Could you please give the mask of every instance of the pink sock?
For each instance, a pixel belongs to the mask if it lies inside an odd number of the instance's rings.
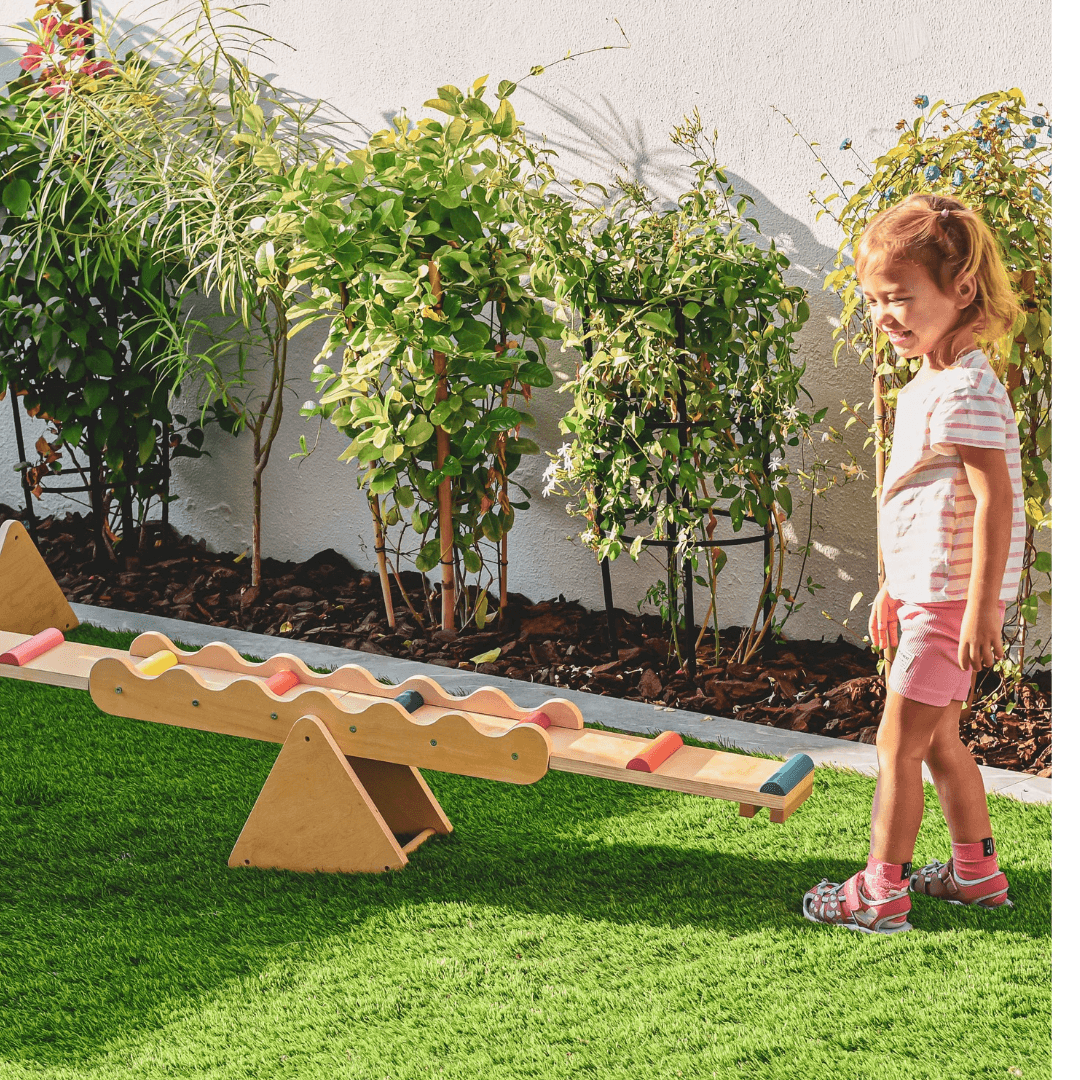
[[[974,843],[961,844],[953,843],[952,847],[954,872],[963,880],[970,881],[991,876],[999,870],[994,842],[991,837]]]
[[[882,900],[904,888],[911,873],[911,864],[896,864],[884,862],[870,855],[864,872],[863,879],[866,891],[871,899]]]

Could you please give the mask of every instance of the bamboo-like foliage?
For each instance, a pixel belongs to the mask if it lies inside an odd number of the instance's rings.
[[[202,380],[204,408],[220,403],[233,416],[233,431],[247,430],[252,438],[253,505],[251,583],[257,590],[261,576],[262,481],[284,413],[288,355],[288,308],[294,283],[285,266],[267,267],[263,224],[276,210],[289,174],[318,153],[314,132],[330,130],[317,119],[321,103],[299,104],[250,67],[272,38],[252,29],[240,8],[213,8],[207,0],[199,0],[138,46],[117,34],[115,25],[98,28],[98,54],[114,68],[112,76],[58,95],[46,118],[53,158],[71,159],[74,148],[89,145],[104,152],[87,155],[68,190],[44,189],[35,193],[34,206],[39,227],[32,243],[44,245],[70,200],[80,191],[108,191],[116,210],[106,226],[88,230],[78,256],[89,272],[101,269],[96,264],[148,245],[160,258],[183,266],[182,286],[216,299],[219,317],[174,319],[150,316],[160,366],[174,382]]]

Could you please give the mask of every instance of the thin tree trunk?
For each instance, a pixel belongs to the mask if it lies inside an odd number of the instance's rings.
[[[369,505],[372,515],[375,539],[375,548],[385,609],[388,625],[391,630],[395,629],[395,619],[385,552],[385,535],[377,496],[369,495]]]
[[[445,477],[439,484],[439,517],[440,561],[442,569],[442,601],[441,624],[443,630],[453,630],[456,604],[456,592],[453,555],[454,549],[453,496],[451,478]],[[435,401],[440,402],[448,398],[446,378],[446,355],[436,350],[433,354],[434,367],[438,380]],[[436,469],[442,469],[449,454],[450,440],[449,434],[440,425],[436,430],[437,439],[436,454]],[[437,308],[441,310],[442,283],[434,260],[429,263],[429,277]]]
[[[875,444],[875,479],[878,492],[876,510],[880,512],[880,493],[886,468],[884,444],[885,434],[885,412],[883,378],[879,370],[876,329],[872,336],[874,422]],[[880,529],[877,529],[877,574],[879,591],[885,580],[885,573],[880,541]],[[887,684],[896,650],[888,642],[884,650],[885,664],[885,680]]]

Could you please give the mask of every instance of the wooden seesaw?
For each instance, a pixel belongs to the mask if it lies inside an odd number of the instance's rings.
[[[801,753],[784,763],[684,745],[678,733],[667,731],[652,739],[584,728],[580,709],[565,699],[551,698],[536,710],[521,709],[501,689],[483,688],[464,696],[452,696],[430,678],[417,675],[394,687],[382,683],[362,667],[347,664],[326,675],[313,672],[300,659],[284,653],[257,664],[246,661],[228,644],[214,643],[193,652],[182,650],[159,632],[144,633],[125,651],[67,642],[62,633],[79,623],[21,523],[9,520],[0,529],[0,676],[87,690],[100,709],[114,715],[283,744],[229,859],[229,865],[325,872],[380,872],[406,866],[409,854],[431,835],[450,833],[452,826],[418,770],[429,769],[518,784],[536,783],[549,768],[738,802],[740,815],[748,817],[767,806],[772,822],[782,822],[812,793],[813,759]]]

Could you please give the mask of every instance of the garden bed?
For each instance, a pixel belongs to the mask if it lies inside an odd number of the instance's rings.
[[[70,601],[327,644],[621,698],[873,744],[885,695],[874,654],[845,640],[785,640],[747,665],[729,661],[741,630],[723,630],[719,661],[711,646],[700,649],[698,678],[690,680],[668,656],[665,628],[658,616],[618,613],[619,640],[616,660],[611,657],[606,616],[561,596],[538,603],[511,592],[504,622],[455,634],[421,627],[403,605],[397,609],[395,631],[388,630],[377,572],[356,570],[341,554],[328,548],[299,565],[265,558],[260,594],[250,596],[248,559],[207,550],[205,542],[167,532],[146,533],[139,558],[96,567],[91,557],[90,532],[84,517],[72,514],[38,523],[38,546]],[[1023,688],[1011,715],[1000,709],[977,712],[963,725],[962,736],[980,764],[1052,776],[1051,679],[1047,671],[1037,676],[1037,685]],[[401,575],[415,607],[422,608],[420,575]],[[998,677],[990,672],[980,690],[991,690]],[[482,663],[473,659],[498,649],[498,656]],[[0,504],[0,520],[17,514]]]

